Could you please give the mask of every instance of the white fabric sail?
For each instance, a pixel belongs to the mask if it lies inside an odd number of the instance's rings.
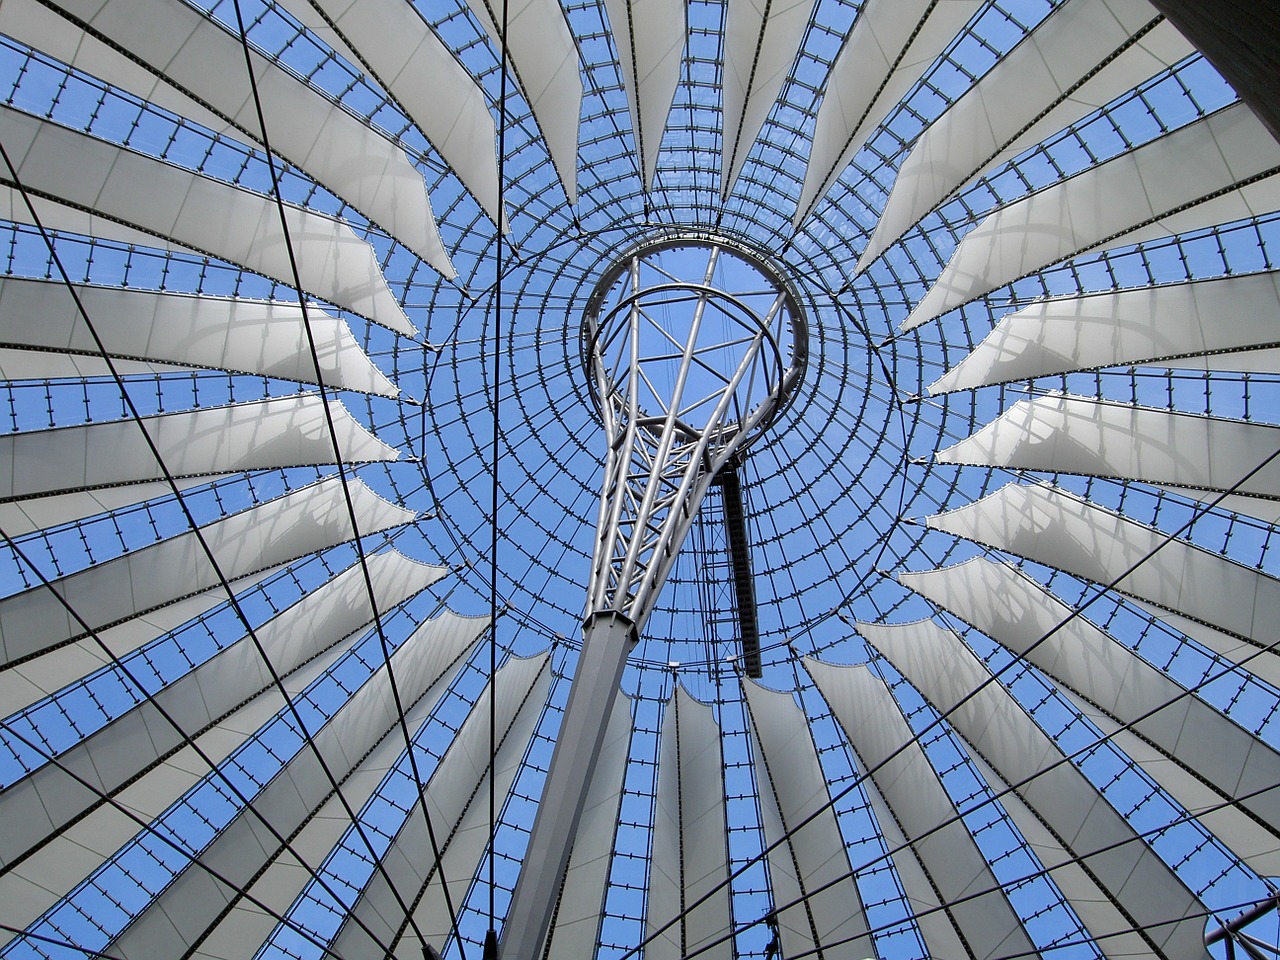
[[[247,889],[247,894],[263,902],[265,908],[283,915],[301,894],[310,875],[303,867],[319,865],[341,840],[351,824],[341,801],[334,795],[321,806],[290,843],[294,854],[284,850]],[[262,946],[277,927],[277,919],[246,899],[238,900],[232,909],[210,932],[191,956],[203,960],[224,960],[228,957],[250,955]],[[342,794],[350,807],[360,810],[393,767],[404,755],[403,739],[393,732],[379,743],[342,784]],[[480,639],[488,625],[488,617],[463,617],[446,610],[438,617],[422,625],[422,642],[434,650],[451,651],[463,644],[456,666],[467,659],[469,648]],[[452,665],[415,704],[406,708],[405,723],[412,736],[438,705],[442,693],[459,671]]]
[[[1235,503],[1247,497],[1280,498],[1280,462],[1253,472],[1265,456],[1280,449],[1280,428],[1237,420],[1175,413],[1153,408],[1058,395],[1017,402],[975,435],[935,454],[938,462],[1003,467],[1138,480],[1149,483],[1214,491],[1235,490]]]
[[[265,693],[253,699],[195,740],[204,758],[192,747],[182,748],[116,792],[111,802],[98,805],[9,868],[0,884],[15,918],[22,917],[31,922],[64,897],[139,832],[141,826],[161,816],[177,798],[196,785],[209,770],[209,763],[220,764],[280,710],[280,698]],[[352,635],[328,648],[285,679],[286,689],[292,696],[325,672],[355,645],[360,635]],[[0,941],[12,935],[4,932]]]
[[[218,585],[218,576],[194,533],[187,532],[53,581],[50,588],[41,585],[0,601],[0,648],[5,664],[46,651],[66,642]],[[355,537],[340,480],[335,476],[203,527],[201,532],[224,576],[231,581]],[[349,484],[361,536],[410,522],[416,514],[383,500],[357,479]],[[88,623],[87,632],[67,609],[67,605]]]
[[[731,0],[727,4],[723,80],[725,124],[721,168],[721,198],[728,197],[760,130],[775,102],[795,59],[814,6],[813,0]]]
[[[636,147],[637,161],[646,189],[652,190],[661,142],[679,78],[686,39],[684,0],[605,0],[610,29],[619,53],[619,64],[629,104]]]
[[[257,145],[262,142],[261,126],[239,39],[197,9],[175,0],[58,0],[53,4],[67,19],[60,22],[35,0],[21,0],[0,10],[0,29],[56,56],[79,69],[184,115],[193,111],[215,132]],[[448,277],[455,274],[440,238],[423,179],[400,147],[313,88],[251,48],[250,55],[272,150],[317,180]],[[85,31],[77,36],[73,24]],[[225,69],[234,62],[240,70]]]
[[[421,810],[415,805],[382,859],[386,874],[376,873],[365,885],[351,910],[383,941],[396,947],[396,957],[420,960],[423,947],[412,937],[404,937],[408,922],[387,884],[388,876],[413,907],[415,920],[432,946],[443,951],[452,932],[439,876],[448,882],[454,903],[461,903],[488,842],[487,795],[490,776],[500,803],[505,797],[534,732],[550,686],[549,655],[543,654],[528,659],[513,659],[503,666],[478,700],[426,786],[424,794],[436,834],[441,840],[441,868],[436,868]],[[385,960],[386,954],[358,924],[347,920],[333,942],[336,953],[352,959]],[[489,698],[495,685],[500,692],[496,706],[495,740],[498,750],[492,769],[489,760]]]
[[[862,957],[874,953],[867,921],[834,811],[828,806],[829,796],[805,715],[788,693],[774,691],[749,680],[742,681],[749,712],[753,750],[760,768],[761,810],[766,842],[779,844],[768,856],[770,877],[783,956],[830,946],[850,956]],[[802,828],[799,822],[813,816]],[[782,908],[798,899],[800,903]]]
[[[665,708],[661,736],[653,844],[646,914],[646,936],[656,937],[645,945],[646,956],[658,960],[673,960],[699,949],[708,960],[726,960],[733,957],[733,939],[708,947],[732,929],[728,884],[729,871],[721,736],[710,707],[697,701],[680,685]],[[656,931],[674,919],[675,923],[660,934]],[[708,895],[706,902],[691,906]]]
[[[1280,310],[1280,273],[1266,272],[1115,292],[1043,300],[1003,317],[993,331],[965,358],[929,387],[936,394],[1021,379],[1113,366],[1156,363],[1192,369],[1266,373],[1280,366],[1280,340],[1273,319]]]
[[[1280,867],[1280,834],[1268,825],[1280,822],[1280,790],[1256,792],[1268,782],[1280,783],[1280,754],[1141,658],[1132,650],[1079,616],[1071,618],[1071,609],[1013,567],[977,558],[958,566],[900,576],[901,581],[1030,662],[1090,704],[1088,714],[1108,718],[1110,728],[1133,723],[1133,733],[1124,740],[1148,772],[1192,812],[1229,802],[1234,805],[1216,813],[1213,830],[1262,876]]]
[[[1183,541],[1168,538],[1159,531],[1054,488],[1012,484],[971,505],[928,519],[929,526],[1052,566],[1081,577],[1115,586],[1116,590],[1247,639],[1267,637],[1280,615],[1280,580]]]
[[[315,393],[292,397],[148,417],[21,433],[0,437],[0,462],[9,469],[0,475],[0,500],[8,501],[165,478],[146,438],[151,440],[170,474],[176,477],[200,476],[278,467],[317,465],[335,462],[356,463],[397,460],[399,453],[367,432],[338,401],[327,404],[340,445],[335,454],[327,428],[325,404]]]
[[[547,956],[591,956],[599,939],[605,906],[604,893],[613,859],[623,785],[633,728],[631,716],[632,704],[629,697],[622,695],[616,699],[608,723],[608,730],[586,799],[577,834],[566,871],[565,879],[544,950]]]
[[[857,266],[861,272],[920,219],[979,176],[1089,114],[1195,51],[1147,0],[1074,0],[1059,6],[1018,45],[923,132],[899,168],[890,195]]]
[[[386,284],[373,249],[342,222],[287,204],[284,209],[290,237],[287,245],[277,204],[269,198],[4,106],[0,111],[0,132],[23,187],[39,196],[35,213],[46,228],[139,244],[195,251],[246,267],[290,287],[294,284],[288,249],[294,250],[304,292],[335,304],[409,337],[417,333]],[[24,223],[34,220],[7,171],[0,171],[0,217]]]
[[[248,636],[236,641],[146,701],[118,717],[59,757],[59,765],[47,764],[4,791],[0,812],[16,829],[7,832],[0,860],[11,862],[100,802],[96,791],[112,794],[183,745],[183,736],[198,736],[226,718],[242,701],[265,694],[280,699],[272,684],[271,671]],[[365,627],[373,618],[362,570],[354,566],[253,631],[276,674],[286,675],[342,639]],[[389,609],[421,591],[446,573],[442,568],[418,564],[393,552],[369,557],[369,571],[380,610]],[[178,724],[177,730],[164,717],[165,713]]]
[[[822,198],[865,142],[940,55],[979,8],[978,0],[872,0],[861,7],[852,30],[833,65],[819,110],[794,224],[798,225]]]
[[[28,835],[14,834],[14,843],[23,842],[5,855],[10,868],[0,877],[0,894],[13,908],[13,916],[34,919],[135,835],[139,826],[124,811],[156,816],[208,772],[207,764],[149,704],[142,704],[59,758],[61,765],[47,765],[5,793],[5,814],[29,825]],[[281,709],[285,702],[249,639],[242,638],[159,694],[157,700],[212,762],[219,763]],[[353,566],[255,631],[290,696],[300,692],[355,644],[371,617],[362,572]],[[370,574],[382,610],[415,594],[440,571],[408,560],[393,552],[369,557]],[[448,614],[430,623],[433,637],[460,619]],[[120,809],[100,799],[102,793],[113,797]]]
[[[283,7],[354,65],[361,65],[393,98],[436,149],[492,220],[498,221],[497,129],[482,89],[410,4],[391,0],[363,0],[359,5],[335,0],[285,0]]]
[[[0,373],[12,380],[111,376],[93,334],[98,335],[121,375],[204,368],[288,379],[310,384],[317,383],[316,362],[310,353],[310,341],[315,341],[320,377],[328,387],[394,397],[400,392],[367,357],[343,321],[313,306],[304,313],[297,303],[195,296],[77,284],[72,289],[57,281],[0,277]],[[81,306],[93,327],[83,321]]]
[[[945,269],[900,327],[905,332],[1039,269],[1088,251],[1107,249],[1264,214],[1280,208],[1280,145],[1245,104],[1235,104],[995,211],[961,240]]]
[[[326,765],[340,786],[385,738],[403,746],[398,715],[391,687],[392,674],[405,709],[425,699],[437,703],[463,665],[476,636],[463,634],[436,638],[429,624],[409,637],[349,698],[321,729],[311,732],[310,745],[300,748],[252,800],[270,813],[272,826],[287,838],[302,828],[336,792],[323,768]],[[200,862],[220,872],[222,880],[189,864],[112,943],[111,951],[125,957],[177,956],[190,950],[227,909],[242,900],[241,888],[250,884],[264,868],[285,853],[284,847],[250,810],[243,810],[200,852]]]
[[[905,676],[991,766],[1072,853],[1085,857],[1084,865],[1097,884],[1139,927],[1151,955],[1170,958],[1209,957],[1203,942],[1202,905],[1152,849],[1138,841],[1135,831],[1072,763],[1062,761],[1063,752],[999,683],[986,683],[991,674],[955,634],[930,621],[894,626],[859,624],[858,631]]]
[[[558,0],[467,0],[468,5],[488,34],[497,51],[504,48],[502,25],[506,23],[505,47],[510,65],[531,108],[570,205],[577,201],[577,159],[580,115],[582,107],[583,87],[577,47]]]
[[[942,910],[934,920],[936,927],[953,926],[969,955],[979,960],[1035,952],[1035,948],[955,806],[885,683],[865,666],[840,667],[806,657],[805,664],[897,826],[910,844],[909,850],[893,854],[895,863],[913,855],[927,876],[924,887],[907,893],[914,900],[935,898]],[[946,956],[946,940],[941,951],[930,944],[932,956]]]

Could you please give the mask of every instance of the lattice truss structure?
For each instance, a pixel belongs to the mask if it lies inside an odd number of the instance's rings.
[[[1274,894],[1280,858],[1280,562],[1271,543],[1280,514],[1280,143],[1196,49],[1145,0],[387,0],[5,0],[0,7],[0,372],[4,397],[0,463],[0,958],[359,958],[480,957],[487,930],[503,931],[577,665],[607,451],[580,342],[591,294],[627,251],[676,233],[710,235],[750,251],[790,284],[805,319],[803,381],[741,460],[764,677],[741,677],[715,583],[723,534],[700,528],[678,553],[621,676],[546,936],[503,945],[507,958],[1224,958],[1229,938],[1204,936]],[[1274,917],[1261,910],[1248,935],[1275,942]]]
[[[725,469],[734,469],[750,445],[777,417],[804,374],[806,331],[803,316],[790,286],[761,272],[751,255],[717,240],[688,233],[628,252],[602,280],[588,306],[582,332],[583,361],[606,442],[596,546],[587,593],[587,612],[617,611],[641,629],[712,484]],[[692,256],[696,276],[688,281],[663,265],[686,264]]]

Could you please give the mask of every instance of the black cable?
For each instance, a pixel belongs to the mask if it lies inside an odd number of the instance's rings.
[[[73,943],[55,938],[28,932],[22,929],[6,923],[0,922],[0,930],[17,934],[25,940],[34,941],[75,951],[89,957],[100,958],[100,960],[125,960],[110,953],[92,950]]]
[[[497,814],[496,798],[497,654],[497,587],[499,526],[498,522],[501,419],[501,327],[503,312],[505,236],[503,230],[506,220],[506,141],[508,122],[508,90],[510,73],[508,59],[509,0],[502,0],[502,18],[493,18],[499,23],[500,75],[498,142],[498,198],[499,226],[496,237],[494,295],[491,423],[492,427],[489,586],[490,631],[489,642],[489,753],[488,804],[489,830],[487,849],[488,891],[488,926],[484,946],[485,960],[497,960],[496,913],[496,836]]]

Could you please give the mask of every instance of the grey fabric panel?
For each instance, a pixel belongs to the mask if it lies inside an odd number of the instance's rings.
[[[325,725],[311,735],[316,750],[301,748],[253,799],[254,809],[286,838],[302,827],[333,792],[317,752],[340,784],[370,750],[390,734],[398,736],[399,719],[389,677],[393,671],[402,704],[409,706],[425,698],[435,704],[460,670],[483,624],[472,620],[470,630],[434,630],[435,622],[425,623],[396,650],[389,663],[380,667],[359,687]],[[200,854],[200,861],[224,876],[231,886],[190,865],[145,908],[111,944],[111,952],[126,957],[146,958],[184,955],[238,898],[238,891],[282,852],[281,845],[258,816],[242,810]]]
[[[98,806],[57,834],[11,869],[0,875],[0,896],[14,919],[32,922],[139,833],[140,825],[125,810],[148,822],[161,815],[168,806],[209,772],[209,766],[193,746],[185,746],[117,792],[115,799],[122,809],[107,803]],[[282,700],[274,689],[257,695],[197,738],[197,744],[209,763],[220,763],[281,709]],[[288,695],[295,696],[356,644],[360,635],[356,633],[331,647],[282,680]],[[2,934],[0,942],[12,935]]]
[[[721,197],[728,197],[764,122],[775,103],[796,58],[815,4],[814,0],[796,0],[759,4],[754,0],[730,0],[727,4],[723,72],[723,108],[724,124],[721,171]]]
[[[684,0],[603,0],[616,48],[620,52],[619,63],[632,120],[632,135],[636,143],[637,161],[646,189],[652,189],[660,145],[679,79],[686,40],[686,10]]]
[[[0,109],[0,130],[24,188],[42,195],[35,209],[45,227],[137,244],[193,250],[237,264],[292,287],[294,277],[278,208],[271,199],[6,107]],[[284,212],[304,291],[411,337],[416,331],[384,280],[374,249],[342,222],[286,204]],[[24,201],[4,177],[0,216],[25,224],[33,221]]]
[[[73,779],[78,776],[102,791],[114,793],[151,764],[180,747],[183,737],[162,715],[161,709],[190,735],[203,730],[247,698],[274,689],[270,671],[247,636],[234,643],[157,694],[152,701],[145,701],[60,755],[60,765],[46,764],[0,794],[0,815],[16,829],[6,831],[0,845],[0,857],[6,864],[51,834],[55,834],[97,802],[97,792]],[[321,651],[373,620],[366,587],[360,567],[352,567],[254,631],[278,675],[286,675]],[[381,610],[386,610],[419,592],[446,572],[441,568],[421,565],[392,552],[369,557],[370,574]]]
[[[861,6],[851,32],[832,67],[817,117],[802,190],[794,223],[798,224],[824,195],[876,129],[880,125],[981,6],[974,0],[871,0]]]
[[[307,332],[314,338],[322,379],[327,386],[393,397],[400,391],[372,364],[343,321],[312,305],[305,316],[297,303],[197,296],[76,284],[73,291],[60,282],[0,276],[0,371],[9,379],[111,376],[93,335],[99,336],[121,375],[191,368],[211,368],[313,383],[317,380]],[[77,298],[94,325],[92,333],[76,305]]]
[[[354,65],[358,64],[392,95],[494,221],[499,217],[495,126],[482,88],[433,32],[412,5],[394,0],[367,0],[358,4],[334,0],[287,0],[281,5]]]
[[[1107,249],[1265,214],[1280,207],[1280,184],[1275,176],[1245,183],[1280,166],[1280,145],[1246,105],[1235,104],[995,211],[963,238],[944,270],[901,327],[904,332],[1035,271],[1090,250]]]
[[[218,133],[253,144],[261,143],[262,133],[239,39],[194,7],[172,0],[52,0],[70,21],[56,22],[40,4],[21,0],[0,10],[0,29],[56,55],[77,68],[127,90],[145,101],[158,102],[182,116],[193,116]],[[284,68],[251,49],[257,91],[274,151],[327,187],[445,275],[454,275],[443,248],[422,178],[402,149]],[[139,61],[151,69],[139,71]]]
[[[455,905],[465,896],[487,842],[487,797],[489,775],[489,706],[491,686],[478,698],[425,788],[425,799],[442,853],[443,869]],[[549,657],[546,653],[527,659],[513,659],[501,668],[494,681],[499,691],[496,707],[498,752],[494,787],[510,784],[535,728],[550,686]],[[420,808],[415,804],[382,859],[388,877],[410,905],[418,901],[414,917],[434,946],[443,951],[450,932],[442,889]],[[382,939],[395,946],[396,954],[421,960],[421,945],[411,936],[402,936],[408,923],[385,877],[378,872],[366,883],[351,911]],[[348,919],[334,940],[334,950],[349,960],[386,960],[386,955],[363,929]],[[505,789],[496,791],[501,801]]]
[[[577,46],[558,0],[467,0],[468,5],[498,50],[503,48],[502,23],[506,20],[505,46],[516,76],[535,117],[570,205],[577,201],[577,165],[579,122],[582,107],[583,87]]]
[[[0,649],[4,663],[30,656],[88,634],[58,600],[58,596],[94,630],[131,619],[165,604],[210,589],[219,583],[217,575],[195,533],[189,531],[51,582],[52,589],[42,585],[0,601]],[[202,527],[201,532],[223,575],[231,581],[347,540],[354,536],[340,478],[332,477]],[[416,514],[383,500],[357,479],[349,484],[361,536],[410,522]]]
[[[895,862],[915,858],[932,883],[922,890],[907,891],[912,899],[940,898],[946,909],[935,921],[933,927],[949,926],[948,917],[977,960],[1036,952],[1022,922],[999,887],[999,883],[943,785],[884,682],[864,666],[836,667],[809,658],[804,662],[888,808],[893,821],[911,842],[911,849],[895,856]],[[931,948],[931,955],[941,958],[944,954]],[[983,890],[991,892],[965,899]]]
[[[655,821],[646,917],[646,937],[679,915],[682,904],[688,906],[711,893],[709,900],[681,916],[677,923],[646,945],[646,956],[658,960],[674,960],[728,933],[732,925],[729,897],[723,758],[719,731],[710,706],[699,703],[681,686],[668,702],[661,731]],[[733,957],[732,939],[698,954],[716,960]]]
[[[1279,339],[1273,318],[1280,312],[1280,273],[1265,272],[1107,293],[1048,298],[1006,315],[975,349],[929,387],[934,394],[1014,380],[1110,366],[1163,362],[1170,366],[1194,369],[1271,373],[1280,365]]]
[[[327,427],[325,404],[316,394],[201,409],[131,420],[102,421],[89,424],[0,436],[0,499],[21,499],[54,493],[164,479],[165,475],[147,443],[148,436],[171,476],[182,477],[337,462]],[[339,446],[337,454],[345,464],[398,459],[398,453],[364,429],[337,401],[328,404]]]
[[[566,872],[565,879],[544,954],[550,958],[591,956],[596,947],[604,911],[604,904],[632,732],[631,699],[621,694],[615,701],[606,736],[587,796]]]
[[[1012,483],[980,501],[928,519],[928,525],[1102,583],[1114,583],[1117,590],[1245,638],[1267,638],[1280,616],[1280,580],[1178,539],[1166,543],[1165,534],[1055,488]]]
[[[947,714],[949,723],[1012,785],[1028,781],[1015,792],[1038,815],[1069,852],[1087,856],[1085,867],[1098,885],[1140,927],[1149,930],[1151,948],[1170,960],[1209,956],[1203,944],[1203,906],[1169,868],[1072,763],[1061,763],[1062,751],[998,682],[977,689],[991,674],[955,634],[928,620],[900,626],[860,624],[858,630],[941,712]]]
[[[788,830],[795,830],[767,857],[774,904],[781,906],[831,882],[832,886],[787,909],[777,910],[783,956],[841,941],[840,952],[856,958],[875,954],[859,892],[850,874],[851,866],[834,812],[828,807],[802,828],[795,826],[830,802],[826,784],[804,714],[788,693],[775,692],[747,679],[743,684],[750,715],[751,736],[757,769],[765,838],[768,843],[781,842]]]
[[[944,112],[918,139],[898,170],[890,196],[858,266],[863,270],[916,222],[979,175],[994,168],[1082,118],[1195,51],[1167,21],[1145,31],[1159,14],[1147,0],[1075,0],[1058,6],[1031,33]],[[1136,42],[1131,38],[1145,30]]]
[[[901,577],[901,581],[974,626],[1096,706],[1083,708],[1089,716],[1104,711],[1111,728],[1127,723],[1157,749],[1145,747],[1131,734],[1124,738],[1148,772],[1190,811],[1237,798],[1246,812],[1224,809],[1217,821],[1234,841],[1228,844],[1262,876],[1274,869],[1277,835],[1264,824],[1280,824],[1280,786],[1256,796],[1247,796],[1269,783],[1280,784],[1280,756],[1264,742],[1236,724],[1139,657],[1135,652],[1081,617],[1069,618],[1072,610],[1012,566],[976,559],[959,566]],[[1172,758],[1196,774],[1190,778],[1175,765],[1155,758]]]

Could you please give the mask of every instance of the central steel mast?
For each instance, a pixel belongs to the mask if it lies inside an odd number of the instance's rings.
[[[597,287],[582,327],[583,359],[607,445],[581,652],[527,851],[504,929],[502,955],[523,960],[537,958],[548,930],[589,785],[628,654],[635,645],[702,502],[721,470],[776,419],[803,374],[807,333],[795,296],[756,255],[722,238],[683,236],[640,247],[618,262]],[[672,264],[700,263],[706,257],[700,276],[684,280]]]

